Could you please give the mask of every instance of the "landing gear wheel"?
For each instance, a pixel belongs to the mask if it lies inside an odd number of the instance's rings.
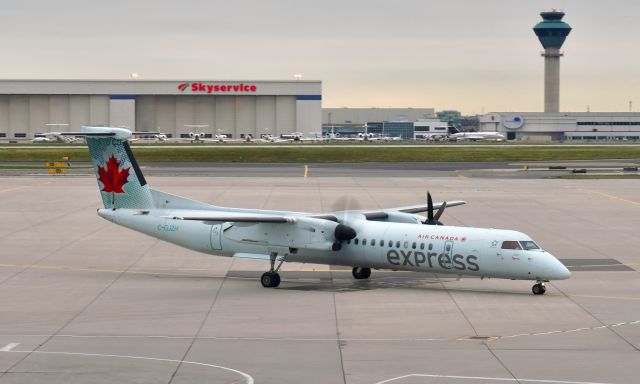
[[[278,273],[270,272],[265,272],[261,277],[261,283],[263,287],[268,288],[274,288],[279,286],[280,282],[280,277]]]
[[[532,288],[532,293],[535,295],[541,295],[545,293],[546,292],[546,288],[544,284],[545,283],[536,283],[538,284],[534,284]]]
[[[360,267],[354,267],[352,270],[352,274],[354,278],[359,280],[362,279],[367,279],[369,278],[371,274],[371,270],[370,268]]]

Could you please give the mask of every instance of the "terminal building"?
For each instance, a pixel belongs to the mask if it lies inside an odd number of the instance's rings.
[[[235,138],[251,136],[256,138],[266,134],[275,136],[295,132],[307,134],[320,133],[322,124],[321,93],[321,81],[200,81],[104,80],[100,81],[84,80],[0,80],[0,139],[30,139],[37,133],[53,131],[78,131],[81,126],[86,125],[124,127],[137,132],[162,132],[171,137],[188,137],[190,132],[201,132],[208,136],[222,134]]]
[[[425,139],[431,136],[447,134],[448,124],[436,118],[434,108],[323,108],[322,112],[323,118],[323,135],[337,134],[345,137],[356,136],[363,133],[368,133],[381,136],[401,138],[405,140],[415,140]]]
[[[411,122],[423,119],[431,119],[435,118],[435,112],[433,108],[348,108],[323,108],[322,113],[322,122],[324,126],[356,124],[364,124],[368,122]]]
[[[562,140],[576,141],[581,140],[640,140],[640,113],[635,112],[565,112],[553,113],[537,112],[503,113],[498,112],[484,115],[480,117],[480,131],[489,132],[498,132],[504,134],[508,140],[532,140],[539,141]]]

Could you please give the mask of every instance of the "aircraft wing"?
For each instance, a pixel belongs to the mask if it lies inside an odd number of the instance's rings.
[[[373,219],[377,219],[386,217],[387,212],[394,212],[411,213],[409,214],[424,212],[428,210],[427,204],[423,204],[419,205],[407,206],[402,207],[388,208],[379,210],[375,210],[357,211],[370,220]],[[446,201],[447,207],[451,207],[466,204],[466,201]],[[434,203],[432,208],[436,211],[444,204],[441,202],[439,203]]]
[[[189,216],[167,216],[167,218],[178,220],[210,221],[217,222],[232,222],[255,223],[295,223],[297,219],[293,216],[267,215],[244,214],[224,213],[225,214],[207,213],[205,214],[196,214]]]

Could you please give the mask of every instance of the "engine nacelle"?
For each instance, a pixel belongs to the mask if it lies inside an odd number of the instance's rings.
[[[352,239],[356,237],[357,235],[356,231],[353,228],[343,224],[338,224],[335,229],[334,234],[336,240],[339,241],[347,241]]]
[[[423,216],[408,213],[398,212],[386,212],[387,216],[386,218],[377,218],[372,221],[392,222],[397,223],[403,223],[420,224],[427,218],[421,217]]]

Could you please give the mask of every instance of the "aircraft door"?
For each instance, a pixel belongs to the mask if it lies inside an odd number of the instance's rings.
[[[222,240],[222,224],[216,224],[211,226],[210,233],[210,240],[211,248],[214,250],[221,250],[222,248],[221,242]]]
[[[452,262],[454,242],[452,241],[445,241],[444,246],[443,252],[439,257],[439,263],[443,268],[447,269],[451,269],[452,267]]]

